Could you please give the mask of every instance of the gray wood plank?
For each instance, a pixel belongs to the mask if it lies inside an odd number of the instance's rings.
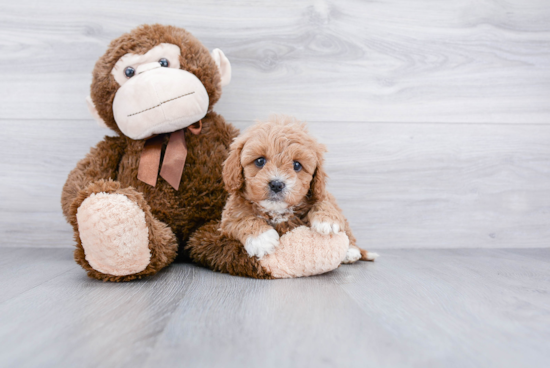
[[[194,277],[192,267],[172,267],[147,280],[128,283],[105,283],[88,278],[79,266],[18,296],[0,304],[0,367],[139,367],[150,352],[156,338],[165,327],[171,314],[178,304]],[[45,264],[56,265],[45,259]],[[74,261],[65,260],[65,262],[75,265]],[[2,278],[2,291],[5,282]],[[0,254],[6,251],[1,249]]]
[[[511,248],[550,247],[550,147],[547,143],[550,137],[550,131],[544,125],[512,126],[437,124],[323,124],[311,124],[311,131],[330,147],[327,156],[330,177],[329,188],[335,193],[363,246],[367,248],[446,248],[477,247]],[[539,156],[538,150],[546,152]],[[341,131],[350,133],[341,136]]]
[[[546,367],[550,354],[547,348],[550,337],[550,269],[546,260],[550,249],[525,249],[395,250],[385,249],[377,262],[347,265],[327,274],[309,278],[286,280],[254,280],[219,274],[191,265],[173,265],[155,277],[136,282],[117,284],[100,282],[86,278],[83,269],[72,269],[0,304],[0,367],[127,367],[219,366],[230,367],[390,367],[404,366],[433,367]],[[51,258],[34,251],[16,259],[11,249],[0,249],[0,263],[7,259],[20,265],[12,271],[15,277],[40,270],[39,261],[52,267],[74,264],[68,257],[55,258],[61,250],[42,250],[51,253]],[[14,281],[0,276],[0,290]]]
[[[374,366],[367,359],[363,346],[396,342],[385,331],[375,334],[364,334],[372,325],[353,301],[336,285],[325,276],[293,280],[278,280],[274,281],[254,280],[213,273],[207,270],[200,270],[201,277],[193,284],[173,315],[148,358],[145,367],[171,366],[182,359],[188,367],[315,367],[338,366]]]
[[[0,3],[0,119],[83,119],[89,117],[83,100],[88,93],[92,67],[112,39],[140,24],[157,22],[186,27],[210,48],[218,47],[224,50],[232,62],[234,75],[217,109],[229,119],[250,121],[269,112],[298,114],[306,119],[318,121],[415,122],[549,123],[550,107],[550,3],[537,0],[490,0],[473,4],[468,2],[398,1],[387,2],[284,0],[275,3],[243,1],[229,3],[216,0],[194,2],[169,1],[67,1],[55,0],[46,2],[22,1]]]
[[[548,292],[550,285],[550,270],[547,263],[519,258],[509,252],[496,250],[386,250],[379,262],[368,268],[361,265],[344,266],[331,275],[362,309],[367,319],[375,321],[417,352],[403,365],[409,366],[440,367],[481,367],[494,366],[505,367],[546,366],[550,355],[548,348],[550,337],[550,306]],[[548,255],[547,249],[525,251]],[[384,350],[373,350],[372,353],[381,354]],[[393,349],[387,349],[386,355],[393,354]],[[524,250],[514,250],[521,255]]]
[[[537,249],[526,249],[523,251],[516,249],[507,249],[501,251],[505,252],[510,253],[516,256],[516,257],[520,257],[532,260],[547,262],[550,262],[550,250],[548,249],[547,248],[546,252],[542,252]]]
[[[51,249],[29,248],[3,248],[0,252],[0,278],[2,281],[2,286],[0,296],[0,304],[29,290],[39,286],[65,273],[78,267],[73,261],[72,253],[72,249]]]
[[[89,120],[77,121],[25,121],[15,120],[3,125],[3,135],[6,139],[0,147],[0,152],[4,158],[0,164],[0,246],[57,247],[69,247],[73,245],[72,236],[72,229],[66,222],[60,209],[61,190],[70,171],[75,167],[77,162],[87,154],[92,146],[96,145],[108,132]],[[42,129],[46,124],[48,128]]]
[[[328,146],[327,169],[330,175],[329,186],[343,208],[362,246],[366,248],[428,248],[493,247],[520,248],[550,247],[550,126],[525,124],[510,125],[452,124],[377,124],[310,122],[311,133]],[[49,121],[46,132],[40,129],[44,122],[31,121],[10,121],[4,128],[5,143],[0,148],[0,156],[5,158],[0,165],[0,246],[54,247],[73,246],[72,231],[62,216],[59,204],[61,189],[69,172],[80,158],[108,132],[95,126],[92,121]],[[245,128],[251,123],[237,122],[238,128]]]

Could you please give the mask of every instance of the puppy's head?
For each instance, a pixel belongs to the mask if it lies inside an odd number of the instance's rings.
[[[309,135],[304,124],[291,117],[273,117],[268,121],[259,123],[251,127],[231,144],[229,158],[224,162],[223,176],[226,187],[230,194],[240,193],[247,199],[260,205],[268,210],[282,210],[299,204],[307,198],[313,201],[317,201],[323,198],[325,194],[326,173],[323,169],[323,154],[326,150],[325,146],[319,143]]]

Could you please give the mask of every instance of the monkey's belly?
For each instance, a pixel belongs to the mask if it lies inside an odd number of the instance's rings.
[[[192,233],[201,226],[213,220],[219,220],[228,194],[224,191],[221,173],[215,173],[222,170],[205,171],[204,167],[207,163],[188,160],[185,166],[179,190],[175,190],[172,186],[159,176],[154,187],[137,180],[137,167],[140,161],[135,158],[125,157],[123,161],[136,163],[132,167],[128,165],[122,165],[118,175],[118,179],[123,187],[131,186],[141,193],[149,206],[154,217],[168,225],[174,233],[181,247]],[[218,165],[221,169],[222,161],[218,163],[208,163],[211,165]]]

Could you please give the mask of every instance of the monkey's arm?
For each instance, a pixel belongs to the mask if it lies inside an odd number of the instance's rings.
[[[87,154],[85,158],[78,162],[76,168],[71,171],[63,188],[61,200],[62,209],[65,216],[70,222],[70,209],[71,205],[81,190],[85,189],[92,183],[99,180],[115,179],[120,161],[126,146],[124,138],[120,137],[112,137],[106,136],[104,140],[102,141]]]

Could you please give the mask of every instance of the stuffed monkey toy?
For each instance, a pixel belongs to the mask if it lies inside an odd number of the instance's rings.
[[[144,25],[112,41],[106,52],[95,64],[88,106],[93,116],[117,134],[113,137],[106,136],[77,166],[69,175],[62,192],[62,210],[68,221],[73,227],[76,244],[75,259],[88,273],[90,277],[106,281],[126,281],[154,274],[174,261],[180,249],[180,258],[186,258],[182,247],[193,232],[209,221],[218,219],[227,197],[221,178],[222,168],[231,141],[238,135],[239,131],[212,110],[222,93],[222,87],[228,84],[231,78],[231,66],[223,52],[217,48],[211,53],[200,42],[184,29],[159,25]]]

